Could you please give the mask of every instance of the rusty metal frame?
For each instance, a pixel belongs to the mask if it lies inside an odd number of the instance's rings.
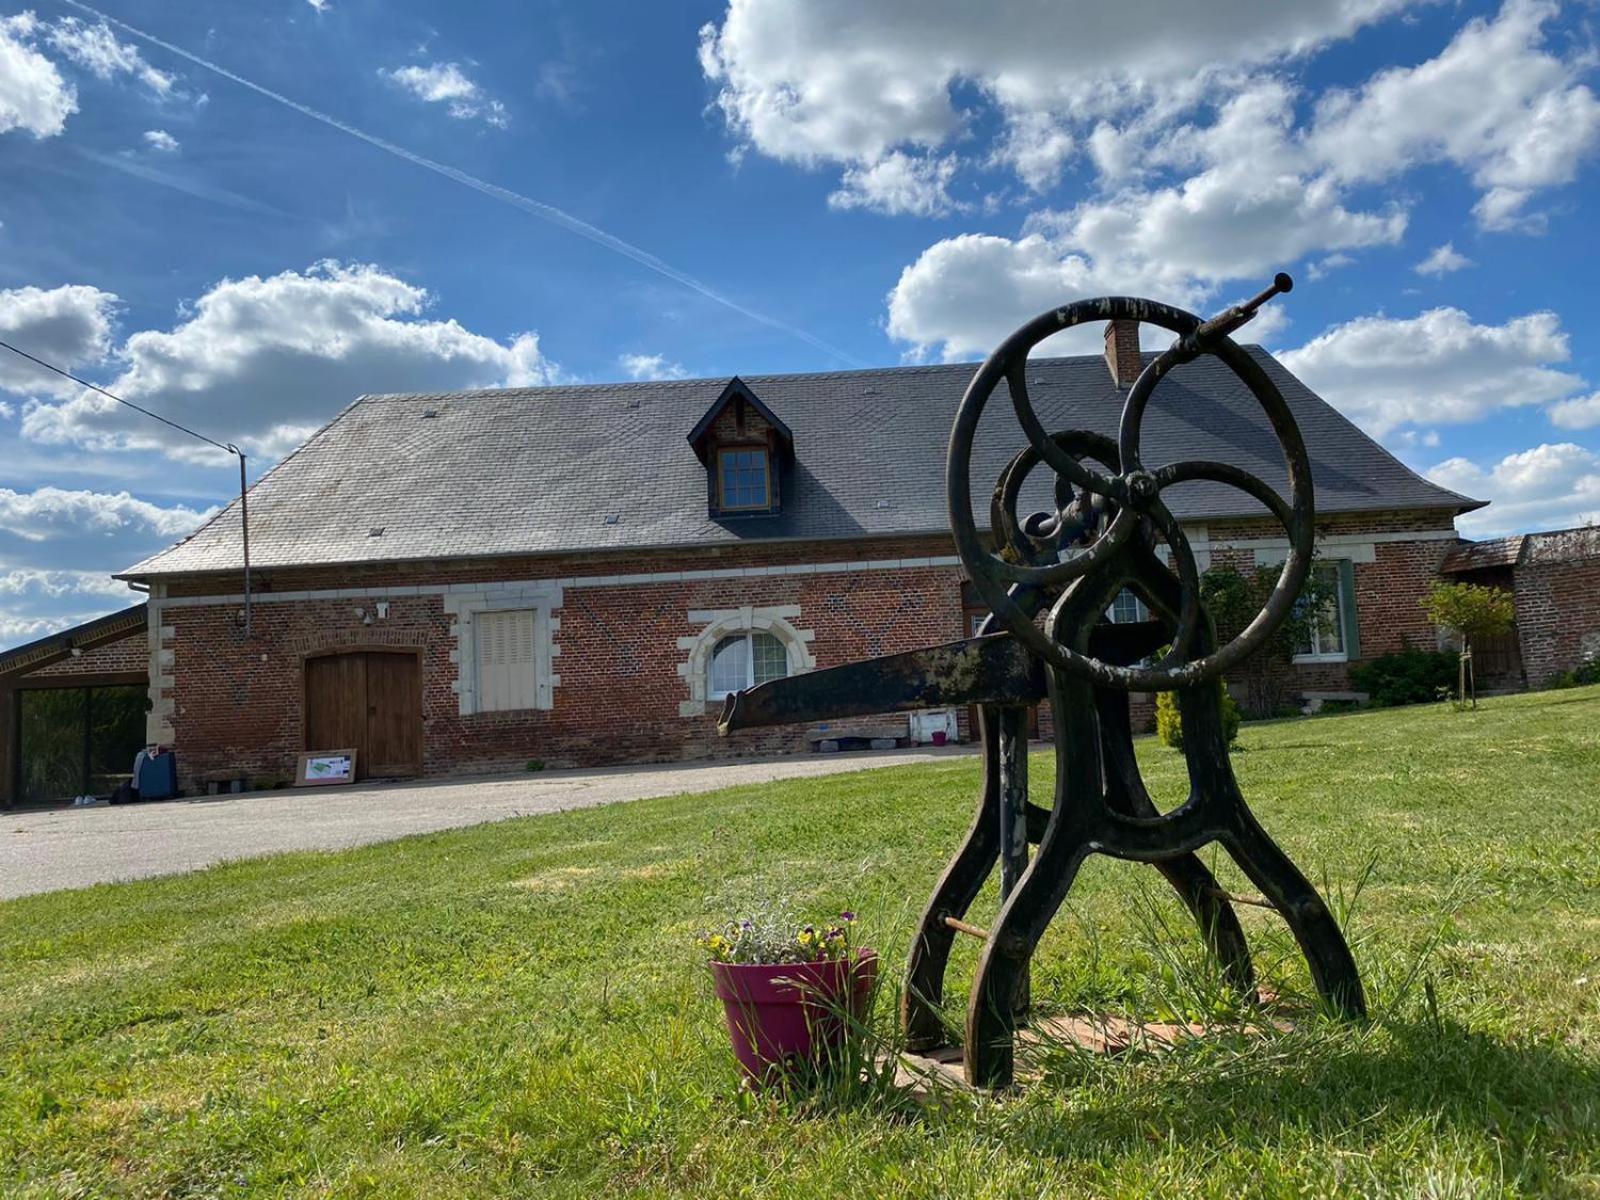
[[[1233,775],[1221,714],[1222,673],[1262,648],[1293,608],[1312,564],[1314,507],[1309,456],[1287,403],[1258,363],[1227,336],[1292,281],[1282,274],[1260,295],[1207,321],[1170,306],[1122,296],[1081,301],[1039,316],[1008,338],[977,371],[958,410],[947,459],[947,490],[952,533],[965,570],[990,612],[976,638],[778,680],[726,698],[721,730],[962,704],[979,705],[984,778],[971,830],[933,889],[911,949],[901,1016],[911,1048],[927,1050],[949,1040],[943,1017],[944,976],[957,932],[985,940],[967,1008],[963,1059],[969,1083],[997,1089],[1014,1081],[1014,1034],[1030,1008],[1030,958],[1089,854],[1154,864],[1182,898],[1229,982],[1254,999],[1254,972],[1244,932],[1228,898],[1196,852],[1215,843],[1228,853],[1288,924],[1309,964],[1314,984],[1330,1012],[1364,1018],[1364,988],[1346,942],[1322,898],[1253,817]],[[1140,458],[1141,421],[1153,391],[1172,369],[1205,353],[1221,359],[1255,395],[1285,454],[1288,501],[1258,477],[1225,463],[1190,460],[1147,469]],[[1232,641],[1219,647],[1201,595],[1198,565],[1181,527],[1160,496],[1171,485],[1202,479],[1233,486],[1255,498],[1284,525],[1290,549],[1263,611]],[[1127,395],[1117,440],[1085,431],[1045,431],[1033,409],[1026,382],[1027,355],[1044,337],[1097,320],[1136,320],[1170,330],[1177,339],[1142,371]],[[1176,691],[1191,789],[1183,804],[1162,814],[1143,785],[1134,754],[1128,704],[1132,691]],[[975,526],[969,477],[973,439],[985,406],[1003,381],[1028,444],[1004,468],[991,498],[989,539]],[[1056,766],[1053,804],[1048,810],[1028,800],[1025,707],[1044,698],[1053,710]],[[1055,511],[1019,517],[1017,506],[1026,477],[1042,464],[1055,474]],[[1003,906],[990,930],[968,924],[964,916],[998,863]],[[1125,586],[1143,598],[1154,619],[1135,625],[1109,625],[1103,614]],[[1156,554],[1164,541],[1173,565]]]

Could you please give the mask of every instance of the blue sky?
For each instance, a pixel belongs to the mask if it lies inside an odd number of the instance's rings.
[[[1297,290],[1250,333],[1420,472],[1495,503],[1461,527],[1473,535],[1567,525],[1600,516],[1600,337],[1592,326],[1595,160],[1600,144],[1593,4],[1307,0],[1291,5],[1123,0],[1116,5],[825,0],[639,4],[104,0],[102,7],[44,0],[0,8],[0,336],[248,451],[257,474],[360,392],[694,374],[721,375],[979,357],[1020,320],[1073,295],[1131,292],[1210,309],[1253,292],[1278,268],[1296,274]],[[236,482],[231,461],[12,360],[0,362],[0,647],[128,603],[107,575],[188,531]]]

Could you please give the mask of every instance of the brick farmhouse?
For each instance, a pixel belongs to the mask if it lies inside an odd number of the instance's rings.
[[[355,747],[363,777],[686,759],[797,750],[835,730],[784,729],[720,738],[714,725],[722,694],[772,677],[968,636],[976,618],[949,535],[943,478],[947,432],[974,367],[957,364],[840,372],[431,394],[363,396],[259,481],[247,497],[253,587],[247,636],[239,504],[231,505],[186,539],[121,573],[146,595],[150,740],[177,747],[184,786],[289,780],[303,751]],[[1345,692],[1350,662],[1436,639],[1416,603],[1460,541],[1453,520],[1479,504],[1414,475],[1258,347],[1251,349],[1295,411],[1314,461],[1319,559],[1336,596],[1293,669],[1302,694]],[[1182,366],[1158,388],[1142,434],[1147,464],[1195,457],[1228,460],[1284,487],[1282,454],[1247,389],[1214,359]],[[1108,325],[1105,355],[1034,360],[1029,387],[1045,426],[1115,433],[1122,403],[1142,361],[1136,324]],[[1201,565],[1281,563],[1287,539],[1251,498],[1217,485],[1194,482],[1169,493]],[[972,492],[986,498],[1002,466],[1023,443],[1006,406],[992,406],[978,439]],[[1110,618],[1142,619],[1137,599],[1125,594]]]

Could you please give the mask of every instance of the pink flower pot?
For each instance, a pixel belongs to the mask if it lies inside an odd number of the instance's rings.
[[[848,1011],[856,1020],[865,1020],[867,1003],[877,976],[878,959],[874,951],[858,950],[855,959],[796,964],[735,964],[711,962],[717,997],[723,1001],[728,1030],[736,1057],[747,1076],[759,1086],[793,1063],[819,1064],[842,1045],[848,1028],[841,1014]]]

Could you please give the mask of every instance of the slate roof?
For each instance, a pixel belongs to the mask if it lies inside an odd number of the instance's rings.
[[[1521,534],[1465,544],[1454,549],[1442,560],[1440,568],[1441,573],[1461,573],[1487,569],[1515,566],[1519,562],[1526,538]]]
[[[248,497],[252,565],[263,567],[714,545],[777,539],[846,539],[947,531],[943,474],[948,436],[957,404],[976,368],[970,363],[809,374],[742,376],[746,385],[794,431],[794,459],[782,484],[783,512],[769,516],[708,518],[705,470],[685,437],[724,390],[729,378],[361,397],[257,483]],[[1201,456],[1234,462],[1281,488],[1286,478],[1277,444],[1246,387],[1215,359],[1202,358],[1175,371],[1156,391],[1142,438],[1145,465]],[[1414,475],[1258,347],[1251,347],[1292,406],[1313,458],[1319,513],[1430,508],[1465,511],[1481,505]],[[1030,391],[1047,428],[1088,428],[1114,435],[1123,399],[1099,355],[1035,360],[1029,367]],[[130,579],[241,568],[237,501],[186,539],[123,572]],[[1003,388],[991,402],[975,448],[973,489],[981,528],[987,526],[987,497],[1003,463],[1024,444]],[[1169,503],[1184,520],[1262,515],[1256,501],[1220,485],[1196,481],[1169,492]]]

